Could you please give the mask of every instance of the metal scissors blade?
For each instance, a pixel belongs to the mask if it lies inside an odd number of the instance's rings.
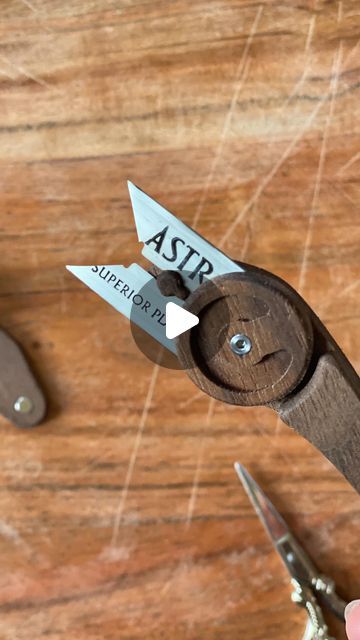
[[[290,534],[290,531],[284,520],[271,502],[243,465],[236,461],[234,466],[237,474],[256,512],[268,533],[274,545],[286,535]]]
[[[325,576],[321,575],[304,549],[300,545],[275,507],[244,466],[237,461],[234,466],[237,474],[255,510],[267,532],[275,548],[278,552],[290,575],[293,583],[298,583],[305,589],[314,591],[319,595],[320,599],[339,619],[344,620],[344,613],[346,602],[336,594],[333,581]]]
[[[68,264],[67,269],[91,289],[126,317],[146,332],[172,353],[176,354],[176,347],[174,341],[167,338],[165,323],[166,303],[171,300],[181,307],[184,302],[174,297],[165,298],[160,292],[152,275],[135,263],[127,267],[120,265],[74,266]]]
[[[204,277],[211,278],[228,272],[243,271],[242,268],[133,184],[128,182],[129,192],[133,209],[135,223],[139,241],[143,243],[142,253],[152,264],[161,269],[179,272],[185,285],[189,291],[195,290],[201,283]],[[127,267],[122,265],[66,266],[69,271],[126,317],[144,330],[168,350],[176,355],[176,346],[174,341],[166,337],[165,323],[163,321],[167,302],[172,301],[183,307],[183,301],[174,296],[164,297],[158,288],[154,276],[135,263]]]
[[[191,291],[195,290],[202,281],[201,274],[211,279],[216,276],[232,272],[245,270],[241,267],[190,227],[184,223],[132,183],[128,181],[128,185],[134,216],[139,241],[144,243],[142,253],[151,263],[164,270],[170,269],[179,271],[187,288]]]

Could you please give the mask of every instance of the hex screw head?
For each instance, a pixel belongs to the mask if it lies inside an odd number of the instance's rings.
[[[231,338],[230,342],[230,346],[232,350],[236,355],[243,356],[250,352],[252,346],[251,341],[247,335],[241,334],[236,334]]]

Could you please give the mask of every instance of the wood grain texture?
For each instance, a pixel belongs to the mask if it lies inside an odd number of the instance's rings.
[[[359,596],[359,497],[325,458],[265,408],[243,409],[208,400],[181,371],[164,370],[145,360],[132,341],[127,321],[65,272],[64,264],[131,263],[139,253],[125,181],[129,178],[233,257],[270,270],[291,283],[312,306],[356,368],[359,364],[359,130],[359,10],[357,0],[253,3],[242,0],[148,2],[132,0],[8,0],[0,4],[0,76],[1,324],[22,344],[50,399],[49,421],[34,431],[19,431],[1,419],[0,482],[0,639],[101,640],[148,638],[297,640],[303,628],[304,614],[290,603],[288,579],[236,479],[231,463],[238,458],[263,485],[324,573],[332,575],[345,597]],[[331,631],[344,638],[337,625]]]
[[[280,403],[280,414],[283,419],[323,452],[346,476],[356,489],[360,492],[360,467],[359,463],[360,441],[360,435],[359,382],[354,387],[345,376],[340,364],[332,354],[328,353],[320,357],[312,381],[295,397]],[[327,425],[322,429],[321,424]]]

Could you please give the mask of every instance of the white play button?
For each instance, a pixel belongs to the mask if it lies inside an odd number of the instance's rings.
[[[166,305],[166,336],[169,340],[175,338],[181,334],[195,326],[199,323],[199,318],[195,315],[172,302],[168,302]]]

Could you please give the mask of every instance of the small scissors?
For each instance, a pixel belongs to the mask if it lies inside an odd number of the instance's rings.
[[[294,289],[275,275],[254,266],[234,261],[133,184],[128,183],[138,238],[143,245],[142,254],[149,264],[147,269],[135,262],[129,266],[115,265],[67,266],[72,273],[130,320],[132,329],[139,328],[154,339],[168,355],[173,356],[176,363],[172,368],[183,368],[195,384],[216,400],[242,406],[266,406],[276,411],[282,420],[317,447],[343,474],[360,494],[360,380],[352,366],[316,315]],[[218,219],[223,218],[219,203]],[[160,363],[158,355],[152,362]]]
[[[235,462],[235,470],[256,512],[269,535],[273,544],[283,561],[291,577],[291,583],[294,589],[291,596],[293,602],[306,609],[308,616],[307,626],[302,640],[335,640],[328,632],[328,628],[324,619],[322,604],[331,610],[335,616],[344,621],[344,611],[347,603],[336,594],[334,582],[329,578],[320,574],[305,551],[296,540],[281,516],[267,497],[241,463]]]

